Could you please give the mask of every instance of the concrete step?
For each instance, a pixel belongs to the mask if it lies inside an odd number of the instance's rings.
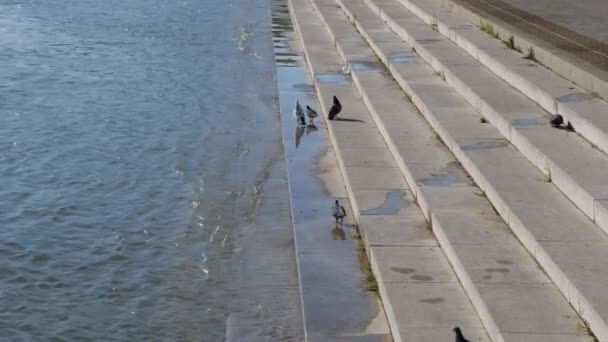
[[[493,127],[479,122],[481,116],[450,87],[435,75],[433,69],[411,51],[411,47],[391,36],[390,32],[368,7],[356,0],[340,1],[342,7],[398,82],[453,153],[484,191],[478,194],[482,197],[487,197],[509,225],[521,243],[544,269],[565,298],[589,322],[597,335],[605,339],[606,300],[602,293],[603,286],[608,283],[608,268],[601,261],[608,252],[607,237],[553,186],[540,180],[542,174]],[[398,94],[390,91],[386,78],[365,84],[364,79],[374,79],[364,71],[372,69],[369,64],[361,64],[358,56],[369,55],[369,51],[358,51],[352,47],[365,45],[353,35],[347,36],[344,20],[328,0],[314,0],[326,26],[331,31],[342,57],[351,63],[353,78],[361,90],[395,156],[423,210],[432,220],[434,230],[456,269],[463,268],[458,274],[469,274],[464,265],[459,266],[459,255],[451,256],[449,235],[445,234],[447,242],[442,241],[440,228],[436,228],[435,223],[442,224],[439,218],[433,215],[432,207],[448,201],[450,190],[433,197],[425,194],[424,187],[429,178],[415,177],[417,163],[408,164],[409,156],[417,156],[423,160],[434,160],[441,152],[425,149],[409,140],[422,131],[409,116],[407,121],[395,114],[395,108],[403,108],[404,104],[394,104]],[[506,317],[483,308],[492,300],[481,294],[481,304],[475,301],[478,312],[490,312],[490,317],[480,314],[493,339],[499,341],[513,331],[513,326],[503,321]],[[444,170],[434,173],[435,177],[442,175],[444,179],[434,184],[449,184],[459,178]],[[483,230],[468,236],[461,227],[455,237],[466,240],[483,235]],[[476,298],[475,291],[468,290],[470,297]],[[433,146],[436,142],[428,141],[422,145]],[[476,217],[476,210],[471,210],[471,217]],[[376,42],[371,35],[382,38]],[[478,256],[475,261],[486,259]],[[447,223],[459,222],[447,219]],[[454,210],[458,212],[466,212],[462,209]],[[508,336],[517,340],[519,336]]]
[[[394,32],[415,49],[418,55],[431,65],[438,76],[449,84],[495,127],[574,203],[603,229],[608,233],[608,173],[608,156],[576,133],[551,128],[548,122],[548,113],[498,77],[463,50],[451,42],[395,0],[365,0],[372,10],[378,13],[380,17]],[[463,24],[462,31],[473,30],[472,25]],[[535,63],[523,63],[531,70],[535,68],[527,66]]]
[[[481,195],[482,191],[473,185],[466,173],[446,147],[442,145],[432,129],[375,57],[373,52],[358,35],[333,1],[313,0],[313,4],[320,15],[336,45],[344,62],[350,64],[353,80],[371,114],[370,120],[375,122],[416,198],[449,260],[481,318],[493,341],[538,341],[544,339],[571,341],[590,341],[590,337],[580,333],[576,326],[581,320],[559,291],[492,208],[489,201]],[[394,224],[395,220],[390,217],[377,216],[380,204],[389,202],[390,195],[378,196],[372,203],[360,207],[359,224],[367,234],[387,224]],[[362,15],[361,20],[369,24],[373,34],[387,44],[399,44],[399,39],[391,39],[390,32],[381,32],[382,25]],[[407,274],[415,272],[400,261],[392,269]],[[413,235],[409,243],[419,243],[420,239]],[[330,128],[336,127],[340,122],[330,123]],[[386,243],[391,240],[384,239],[378,243]],[[327,43],[327,49],[331,49],[332,43]],[[349,119],[352,113],[345,111]]]
[[[511,35],[500,35],[491,24],[483,23],[484,31],[467,21],[465,16],[454,13],[453,3],[442,0],[397,0],[404,6],[428,25],[432,25],[445,37],[463,49],[484,66],[550,113],[558,113],[573,124],[577,132],[604,152],[608,150],[608,103],[598,95],[560,76],[553,71],[543,66],[534,60],[525,60],[524,57],[529,53],[528,48],[522,49],[513,38],[513,48],[508,48],[506,44]],[[555,53],[543,57],[539,50],[538,57],[545,60],[555,57]]]
[[[342,101],[345,120],[328,122],[328,131],[336,153],[339,165],[353,209],[361,230],[394,340],[399,341],[444,341],[453,339],[452,327],[460,326],[472,341],[490,341],[476,312],[428,225],[421,209],[416,203],[396,163],[350,78],[345,78],[339,73],[341,60],[333,44],[308,0],[291,0],[290,4],[294,22],[303,45],[309,70],[315,81],[315,86],[320,104],[319,113],[326,113],[334,94]],[[320,338],[309,336],[309,340],[327,341],[327,336]],[[340,336],[345,339],[357,341],[357,336]],[[327,69],[325,65],[339,65],[332,71]],[[338,313],[348,318],[349,313]],[[350,34],[356,33],[350,25]]]

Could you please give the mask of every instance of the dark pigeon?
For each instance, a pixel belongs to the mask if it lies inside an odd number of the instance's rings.
[[[550,123],[552,127],[558,127],[562,125],[564,121],[562,115],[556,114],[554,115],[552,115],[550,119]]]
[[[317,112],[313,109],[307,105],[306,108],[307,114],[310,119],[311,120],[312,120],[318,116]]]
[[[469,342],[463,335],[461,330],[459,327],[455,327],[453,330],[456,335],[455,341],[458,342]]]
[[[330,120],[332,120],[341,112],[342,108],[343,107],[335,95],[333,98],[333,104],[328,114],[328,119]]]
[[[344,208],[339,202],[340,201],[336,200],[333,206],[332,207],[332,214],[335,219],[336,224],[337,222],[342,223],[344,218],[345,216],[346,218],[346,212]]]

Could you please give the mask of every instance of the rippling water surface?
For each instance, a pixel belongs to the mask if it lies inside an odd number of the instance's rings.
[[[0,341],[49,340],[146,341],[156,340],[221,341],[234,287],[231,283],[232,256],[239,251],[238,226],[254,214],[263,184],[281,152],[275,104],[276,91],[268,4],[262,0],[55,0],[0,1],[0,244]]]

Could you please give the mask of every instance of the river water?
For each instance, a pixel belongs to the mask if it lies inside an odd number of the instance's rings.
[[[243,300],[243,273],[248,259],[257,259],[253,248],[243,243],[255,235],[255,223],[259,221],[265,188],[270,184],[287,200],[277,107],[271,24],[268,2],[261,0],[19,0],[0,2],[0,314],[0,341],[221,341],[226,335],[228,321],[247,319],[247,314],[231,315]],[[289,340],[300,325],[297,291],[292,289],[284,303],[294,310],[281,312],[280,320],[264,314],[266,307],[258,302],[251,316],[265,316],[267,339]],[[297,277],[292,259],[293,247],[287,240],[276,248],[286,283],[294,284]],[[288,221],[288,212],[265,211]]]

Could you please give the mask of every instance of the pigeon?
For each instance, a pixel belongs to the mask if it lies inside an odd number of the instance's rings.
[[[333,96],[333,104],[328,114],[328,118],[329,120],[333,120],[341,111],[342,110],[342,106],[336,96]]]
[[[305,116],[303,111],[299,103],[299,101],[297,101],[294,110],[293,114],[297,121],[299,126],[304,126],[306,125]]]
[[[556,127],[556,128],[562,125],[564,121],[562,115],[556,114],[554,115],[552,115],[550,119],[550,123],[552,127]]]
[[[346,212],[344,208],[339,202],[340,201],[336,200],[333,206],[332,207],[332,214],[335,219],[336,224],[337,222],[342,223],[344,218],[345,216],[346,218]]]
[[[455,342],[469,342],[463,335],[460,328],[459,327],[455,327],[453,330],[456,335]]]
[[[307,105],[306,108],[307,114],[311,121],[318,116],[317,112],[313,109]]]

